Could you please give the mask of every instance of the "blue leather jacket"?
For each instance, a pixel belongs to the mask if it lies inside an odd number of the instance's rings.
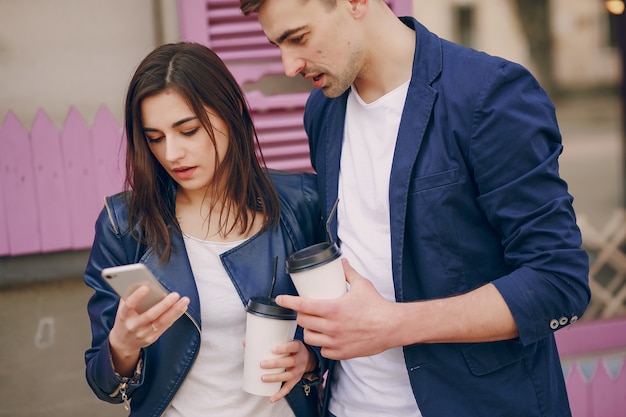
[[[106,199],[106,204],[96,223],[96,234],[84,276],[85,283],[96,291],[87,304],[91,322],[92,344],[85,354],[87,381],[96,395],[102,400],[113,403],[121,403],[126,399],[130,400],[130,416],[160,416],[168,406],[195,361],[200,345],[200,302],[191,269],[182,238],[178,233],[171,233],[173,252],[170,261],[158,266],[158,256],[132,238],[128,221],[128,212],[124,192]],[[279,256],[279,265],[284,265],[286,257],[293,252],[323,239],[314,174],[297,174],[271,171],[271,178],[278,192],[281,206],[280,225],[257,234],[240,246],[222,255],[222,262],[241,299],[243,309],[250,297],[268,294],[272,280],[259,280],[254,277],[271,275],[275,256]],[[108,336],[114,323],[119,298],[99,274],[104,267],[142,262],[151,270],[166,289],[189,297],[191,301],[187,312],[153,344],[142,350],[142,372],[131,379],[117,376],[111,364]],[[286,398],[297,417],[313,417],[319,415],[316,387],[307,395],[303,386],[296,386]],[[278,268],[274,293],[297,294],[294,287],[284,268]],[[174,208],[175,191],[172,186],[171,201]],[[302,330],[298,329],[297,338],[302,338]]]

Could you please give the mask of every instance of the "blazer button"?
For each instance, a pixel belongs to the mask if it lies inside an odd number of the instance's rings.
[[[559,323],[559,324],[563,326],[567,324],[568,324],[568,320],[567,317],[564,316],[560,318]]]
[[[555,319],[552,319],[550,322],[550,328],[554,330],[556,330],[559,326],[559,321]]]
[[[574,324],[576,321],[577,323],[578,317],[579,316],[575,315],[573,316],[572,316],[570,320],[570,324]]]

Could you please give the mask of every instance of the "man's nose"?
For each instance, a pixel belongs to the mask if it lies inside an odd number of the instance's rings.
[[[305,63],[303,59],[298,58],[287,52],[281,51],[282,64],[283,64],[285,75],[289,77],[294,77],[303,72],[305,67]]]

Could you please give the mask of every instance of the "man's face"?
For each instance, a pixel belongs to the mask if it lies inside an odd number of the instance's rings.
[[[319,0],[266,0],[258,12],[258,19],[268,39],[280,48],[285,74],[291,77],[299,74],[311,80],[315,88],[321,88],[327,97],[337,97],[350,87],[361,71],[364,59],[364,49],[358,37],[358,28],[352,15],[349,1],[339,0],[337,6],[332,9]]]

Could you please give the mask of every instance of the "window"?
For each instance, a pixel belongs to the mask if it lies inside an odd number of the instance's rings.
[[[607,36],[608,36],[607,42],[608,46],[615,47],[619,47],[619,34],[618,32],[619,28],[619,24],[618,20],[622,17],[621,16],[608,12],[608,32]]]
[[[457,42],[465,46],[474,47],[475,7],[471,5],[462,5],[457,7],[456,8],[455,13]]]

